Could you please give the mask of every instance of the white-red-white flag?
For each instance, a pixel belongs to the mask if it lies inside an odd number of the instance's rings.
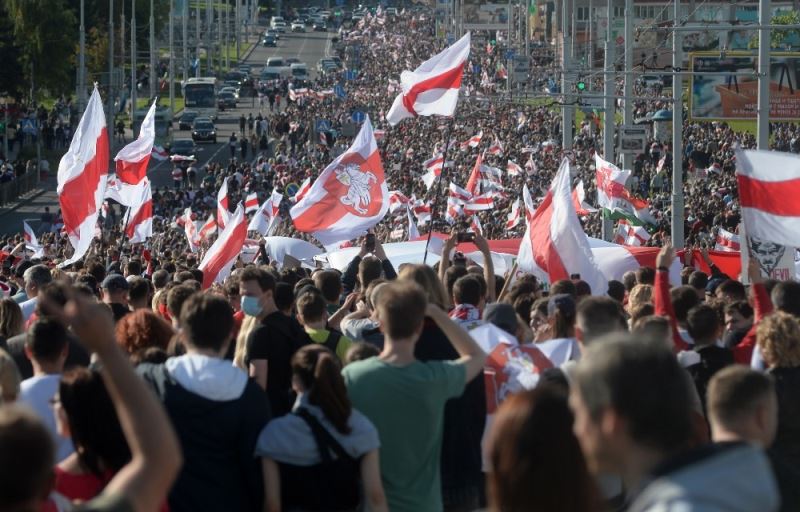
[[[479,133],[469,138],[468,140],[461,143],[461,149],[464,150],[467,148],[473,148],[477,147],[480,143],[483,135],[482,129]]]
[[[520,206],[521,202],[518,197],[512,205],[512,209],[508,216],[506,224],[506,229],[509,230],[513,229],[519,225],[521,218],[521,210]]]
[[[511,176],[518,176],[522,174],[522,167],[517,164],[511,160],[507,160],[506,172]]]
[[[576,211],[579,216],[585,216],[591,213],[594,213],[598,211],[597,209],[592,207],[585,202],[585,192],[583,180],[580,180],[573,191],[572,196]]]
[[[429,191],[436,178],[440,176],[444,165],[444,159],[442,154],[438,154],[422,163],[427,171],[421,178]]]
[[[597,188],[597,198],[598,206],[605,210],[603,214],[612,219],[625,218],[630,224],[639,225],[645,222],[652,224],[658,223],[650,212],[648,201],[633,196],[625,185],[631,173],[629,170],[622,170],[613,164],[602,159],[599,155],[595,152]]]
[[[519,269],[533,273],[537,267],[547,272],[551,283],[564,279],[570,279],[570,275],[577,274],[589,284],[592,290],[604,290],[607,282],[594,259],[588,239],[580,224],[571,198],[569,161],[565,157],[543,201],[529,220],[528,227],[521,246],[518,262]]]
[[[536,164],[533,158],[533,153],[531,152],[528,159],[524,165],[525,168],[528,175],[533,175],[537,173],[538,169]]]
[[[125,231],[130,243],[142,243],[152,236],[153,208],[151,186],[150,182],[146,177],[135,186],[140,195],[135,203],[130,206],[126,216],[126,221]]]
[[[59,162],[57,178],[58,184],[57,188],[64,226],[74,251],[71,257],[59,265],[65,266],[81,259],[88,250],[95,235],[95,228],[104,197],[109,157],[108,136],[102,102],[97,87],[95,87],[73,137],[69,149]]]
[[[299,187],[295,195],[291,197],[292,202],[296,203],[303,199],[310,189],[311,187],[311,178],[306,178]]]
[[[473,214],[472,217],[470,227],[470,231],[479,235],[483,236],[483,229],[479,219],[478,216]]]
[[[642,246],[649,240],[651,236],[644,227],[632,225],[624,219],[620,219],[617,230],[614,237],[614,242],[621,245],[636,247]]]
[[[169,159],[169,152],[159,145],[154,145],[152,149],[152,157],[159,161],[163,161]]]
[[[407,197],[399,191],[395,190],[389,192],[389,212],[394,215],[399,209],[403,207],[409,202],[409,198]]]
[[[412,198],[411,205],[411,209],[415,216],[417,220],[418,224],[423,225],[427,223],[431,218],[431,204],[423,201]]]
[[[800,156],[792,154],[772,151],[746,151],[736,150],[737,180],[740,204],[747,237],[792,247],[798,246],[800,239]]]
[[[470,215],[476,212],[492,209],[494,208],[494,197],[490,194],[486,194],[473,197],[463,205],[465,214]]]
[[[216,219],[218,225],[221,230],[224,229],[228,222],[230,216],[229,207],[227,177],[225,177],[221,187],[217,195],[217,215]]]
[[[273,190],[271,197],[264,202],[253,217],[248,226],[248,231],[256,231],[265,236],[270,232],[278,216],[279,206],[284,196],[276,190]]]
[[[184,231],[186,235],[189,248],[192,253],[197,252],[198,233],[197,226],[192,218],[192,214],[191,207],[187,207],[182,218],[184,226]]]
[[[445,220],[450,224],[454,223],[456,219],[464,215],[463,207],[462,205],[463,203],[454,197],[450,196],[447,201],[447,206],[445,214]]]
[[[23,221],[23,234],[24,240],[27,246],[34,246],[38,247],[39,245],[37,238],[34,231],[29,224],[25,221]]]
[[[391,125],[395,125],[405,118],[436,115],[445,116],[452,116],[456,108],[462,79],[464,64],[469,56],[470,46],[470,34],[469,32],[452,45],[423,63],[413,71],[402,71],[400,78],[402,91],[395,99],[389,111],[386,115],[386,119]]]
[[[533,199],[527,186],[527,184],[523,184],[522,197],[525,208],[525,217],[527,221],[532,217],[536,210]]]
[[[247,222],[244,212],[243,204],[239,203],[235,211],[231,216],[225,228],[205,255],[198,268],[203,272],[203,279],[202,288],[207,289],[214,283],[223,282],[231,274],[231,269],[243,248],[247,232]]]
[[[128,144],[120,150],[114,159],[116,163],[116,173],[118,178],[121,182],[134,185],[139,183],[146,177],[147,169],[152,154],[155,138],[155,122],[154,118],[157,100],[155,100],[148,111],[141,125],[139,135],[137,139]]]
[[[389,208],[389,193],[383,168],[369,117],[368,116],[350,147],[323,170],[305,197],[289,211],[297,231],[309,233],[326,246],[358,237],[383,219]]]
[[[449,197],[453,198],[459,202],[463,203],[472,200],[473,195],[466,190],[462,188],[451,182],[450,183],[448,189]]]
[[[479,192],[479,188],[481,177],[481,171],[483,159],[483,155],[481,152],[478,156],[469,177],[465,188],[470,195],[477,195]]]
[[[249,213],[253,211],[257,211],[259,208],[258,200],[258,196],[256,192],[248,194],[245,200],[245,213]]]
[[[719,228],[716,238],[715,250],[719,251],[732,252],[739,251],[741,250],[740,237],[739,235],[728,231],[723,228]]]
[[[494,141],[487,150],[487,154],[488,153],[492,155],[498,155],[502,154],[504,150],[502,144],[499,139],[495,138]]]
[[[197,236],[197,242],[200,243],[205,241],[212,235],[216,233],[217,229],[217,224],[214,215],[210,215],[206,222],[202,225],[198,231]]]

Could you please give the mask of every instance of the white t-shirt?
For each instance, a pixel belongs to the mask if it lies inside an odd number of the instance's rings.
[[[51,433],[56,447],[56,462],[58,463],[73,453],[74,449],[71,439],[58,435],[54,411],[51,401],[57,393],[61,376],[60,374],[50,374],[31,377],[22,381],[20,394],[18,399],[19,403],[28,406],[42,421]]]
[[[20,304],[20,306],[23,316],[24,321],[27,322],[28,320],[34,312],[36,308],[37,302],[37,298],[35,297],[25,301]]]

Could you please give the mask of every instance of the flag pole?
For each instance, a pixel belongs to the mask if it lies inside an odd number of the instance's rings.
[[[440,197],[441,196],[442,184],[445,181],[448,161],[447,156],[450,146],[452,132],[455,122],[455,112],[454,112],[447,127],[443,157],[442,168],[437,185],[436,193],[432,204],[430,226],[426,242],[423,264],[427,264],[427,257],[431,239],[434,228],[434,224],[437,219],[437,209]]]
[[[127,226],[130,219],[131,207],[128,207],[126,212],[120,239],[118,251],[119,251],[121,257],[123,250],[124,242],[125,244]]]

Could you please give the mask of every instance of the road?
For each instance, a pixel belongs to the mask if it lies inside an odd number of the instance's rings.
[[[264,47],[258,44],[245,61],[252,66],[252,73],[257,77],[266,61],[269,57],[297,58],[308,65],[309,72],[315,77],[317,61],[325,55],[329,41],[336,34],[332,32],[309,32],[303,33],[290,33],[282,34],[277,47]],[[230,156],[227,142],[232,132],[237,131],[239,115],[258,114],[258,101],[252,104],[250,97],[241,101],[236,109],[220,112],[217,124],[218,144],[201,144],[202,151],[198,153],[198,169],[212,162],[227,162]],[[0,234],[20,233],[22,229],[22,221],[28,219],[35,230],[38,225],[38,219],[46,206],[55,213],[59,208],[55,179],[50,179],[46,184],[46,191],[35,199],[15,210],[0,215]],[[155,189],[172,186],[171,172],[172,168],[169,161],[158,161],[151,159],[148,175]],[[174,126],[173,138],[191,138],[191,131],[179,131],[177,121]],[[57,168],[57,163],[51,167],[53,175]],[[116,147],[111,150],[112,155],[121,148]],[[268,107],[262,114],[269,115]],[[248,158],[253,155],[250,151]],[[237,149],[237,158],[240,156]]]

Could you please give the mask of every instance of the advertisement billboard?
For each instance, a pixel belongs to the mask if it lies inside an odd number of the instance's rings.
[[[508,30],[509,18],[511,10],[510,2],[498,3],[488,3],[477,0],[463,0],[462,12],[463,22],[463,27],[468,30]]]
[[[722,120],[738,120],[757,119],[758,80],[753,70],[757,70],[757,56],[752,52],[729,52],[721,56],[719,52],[699,52],[690,54],[690,69],[697,74],[690,75],[689,117],[693,119]],[[798,89],[800,78],[800,52],[773,52],[770,65],[770,120],[800,120],[800,93]],[[713,75],[702,75],[703,71],[716,73]]]

